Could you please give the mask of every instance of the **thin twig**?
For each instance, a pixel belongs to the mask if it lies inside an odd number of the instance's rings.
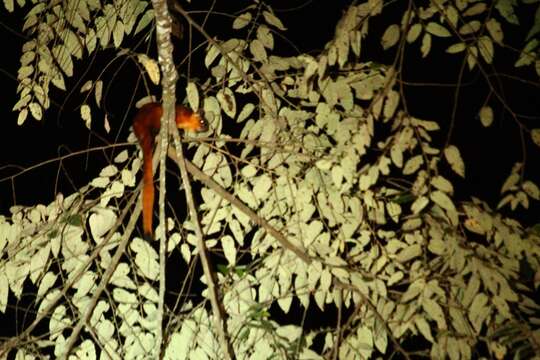
[[[229,202],[239,210],[249,217],[252,221],[263,228],[280,243],[285,248],[293,252],[294,253],[307,264],[311,263],[311,259],[305,251],[291,243],[284,235],[237,198],[222,187],[209,176],[203,172],[187,159],[185,159],[187,171],[202,182],[216,193]],[[179,161],[174,152],[170,147],[168,154],[171,159],[179,164]]]
[[[103,275],[100,282],[87,306],[85,313],[83,315],[78,321],[65,345],[65,350],[60,359],[67,359],[82,329],[88,322],[96,306],[101,295],[108,285],[110,279],[114,273],[121,258],[125,253],[126,248],[134,229],[142,207],[142,201],[138,201],[124,233],[123,237],[111,261]],[[131,208],[131,204],[129,204],[127,209]],[[111,231],[109,237],[115,232]]]
[[[110,241],[117,228],[119,227],[127,213],[131,214],[130,222],[135,223],[138,218],[142,208],[140,200],[137,204],[133,212],[130,211],[137,196],[133,195],[125,206],[124,210],[120,215],[114,227],[109,232],[108,236],[97,246],[94,249],[84,264],[74,274],[66,283],[61,291],[53,298],[49,302],[47,306],[42,309],[36,316],[35,320],[21,333],[16,337],[4,343],[0,349],[0,358],[2,358],[14,347],[19,343],[20,339],[30,336],[32,332],[50,313],[61,299],[67,296],[67,293],[73,286],[84,274],[93,261],[97,258],[99,254],[105,247],[110,245]],[[131,234],[127,230],[125,234]]]
[[[362,293],[357,287],[347,284],[343,282],[338,279],[334,278],[334,284],[338,287],[352,291],[356,293],[363,299],[365,304],[368,306],[375,316],[381,323],[384,327],[385,331],[398,352],[402,354],[405,359],[410,360],[409,354],[399,343],[392,333],[391,329],[389,327],[387,322],[379,313],[376,307],[365,294]]]
[[[188,162],[184,156],[179,133],[175,131],[173,137],[176,150],[171,147],[169,149],[169,153],[178,154],[178,157],[174,156],[175,161],[179,167],[186,195],[186,199],[190,212],[192,224],[194,225],[197,239],[197,246],[209,292],[209,296],[213,312],[216,330],[218,333],[222,348],[226,359],[236,359],[234,351],[228,335],[226,322],[227,316],[226,312],[222,303],[222,297],[217,284],[217,280],[208,257],[207,250],[204,242],[202,229],[198,220],[197,211],[191,187],[188,171],[186,166]]]

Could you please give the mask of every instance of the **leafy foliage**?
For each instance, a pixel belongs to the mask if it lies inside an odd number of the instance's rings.
[[[201,87],[205,94],[201,102],[216,141],[199,142],[192,162],[220,186],[251,209],[312,259],[306,262],[284,247],[259,223],[206,184],[201,190],[200,219],[210,249],[222,250],[228,266],[218,277],[233,346],[238,358],[321,358],[335,353],[339,359],[368,358],[393,351],[408,352],[399,345],[415,335],[427,341],[419,353],[433,358],[469,359],[482,342],[497,359],[511,352],[529,354],[539,349],[538,306],[530,295],[531,285],[521,278],[524,263],[537,278],[540,267],[540,235],[498,210],[510,203],[511,210],[540,198],[536,183],[523,179],[522,164],[517,164],[500,192],[504,195],[496,210],[477,198],[459,202],[455,197],[453,174],[466,178],[466,164],[457,145],[438,146],[432,138],[440,131],[439,122],[409,115],[399,84],[399,68],[359,60],[371,20],[383,12],[382,2],[370,1],[349,7],[337,25],[335,35],[320,55],[276,56],[275,35],[286,27],[266,4],[239,14],[230,25],[239,34],[249,27],[248,37],[209,41],[204,60],[209,76]],[[56,357],[63,353],[69,331],[92,301],[97,302],[73,353],[77,357],[144,358],[153,348],[158,295],[156,288],[159,260],[153,244],[136,237],[130,240],[128,256],[116,263],[112,261],[122,239],[134,236],[118,220],[130,212],[126,188],[134,188],[140,159],[129,160],[125,152],[79,192],[47,205],[13,209],[10,218],[0,217],[0,269],[0,310],[6,311],[9,292],[20,299],[26,280],[38,288],[36,303],[39,316],[46,316],[50,328],[47,340],[34,346],[42,350],[52,345]],[[25,29],[32,37],[24,47],[19,75],[19,123],[30,113],[39,120],[48,106],[49,83],[64,89],[64,78],[73,76],[73,61],[107,46],[119,47],[124,37],[147,27],[152,13],[141,0],[103,5],[93,0],[46,6],[37,3],[28,13]],[[381,36],[381,46],[387,50],[419,42],[422,57],[430,55],[439,39],[451,40],[447,56],[462,56],[470,69],[493,63],[496,49],[504,44],[504,24],[519,22],[511,2],[439,1],[405,12],[400,24],[390,24]],[[202,302],[184,301],[170,328],[164,358],[219,358],[221,351],[209,312]],[[351,314],[334,328],[306,330],[299,324],[282,325],[270,317],[270,308],[277,305],[287,315],[296,300],[307,311],[311,304],[322,310],[352,308]],[[178,248],[187,265],[198,256],[193,223],[170,220],[168,252]],[[529,67],[538,74],[536,23],[515,65]],[[104,296],[97,293],[100,277],[112,265],[115,269]],[[487,104],[479,112],[483,126],[491,126],[493,114]],[[188,84],[189,103],[198,103],[197,86]],[[226,134],[229,121],[241,127],[237,138]],[[32,349],[21,346],[18,353],[29,355]],[[229,148],[232,142],[240,145],[237,153]],[[524,341],[517,343],[511,335],[518,333]],[[530,131],[534,142],[538,129]],[[316,339],[323,345],[317,352]]]

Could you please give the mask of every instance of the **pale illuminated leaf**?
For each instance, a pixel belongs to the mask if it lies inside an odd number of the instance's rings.
[[[403,170],[403,174],[405,175],[409,175],[415,173],[420,167],[424,162],[422,155],[417,155],[412,158],[411,158],[406,162],[404,167]]]
[[[413,214],[417,214],[425,208],[429,202],[429,200],[427,197],[423,196],[421,196],[416,199],[411,206],[411,212],[412,210]]]
[[[247,119],[251,114],[255,108],[255,105],[251,103],[247,103],[243,108],[238,116],[237,121],[239,123],[240,123]]]
[[[0,273],[0,312],[4,314],[6,310],[8,305],[9,287],[9,282],[7,277],[5,273]],[[38,295],[39,297],[39,292]]]
[[[531,181],[524,181],[522,185],[522,189],[527,193],[527,195],[536,200],[540,200],[540,191],[537,185]]]
[[[540,128],[536,128],[531,130],[531,136],[532,140],[536,145],[540,147]]]
[[[400,32],[399,26],[396,24],[391,24],[385,31],[382,37],[381,42],[382,47],[386,50],[387,49],[397,44],[398,40],[399,40]]]
[[[38,120],[42,120],[43,116],[43,111],[41,105],[40,105],[37,103],[33,102],[29,104],[29,106],[30,112],[35,119]]]
[[[153,59],[149,58],[146,54],[138,54],[137,57],[138,61],[142,64],[148,74],[149,77],[153,84],[154,84],[158,85],[160,80],[160,72],[158,63]]]
[[[197,87],[195,83],[193,82],[188,82],[186,89],[186,93],[188,102],[190,107],[193,111],[197,111],[199,107],[199,92]]]
[[[479,117],[481,122],[484,127],[488,127],[492,124],[493,120],[493,111],[491,107],[486,105],[481,108],[479,112]]]
[[[236,253],[237,253],[234,239],[229,235],[226,235],[221,238],[221,242],[223,249],[224,254],[230,266],[235,266],[236,264]]]
[[[450,32],[443,26],[438,23],[434,22],[429,22],[426,27],[426,31],[432,34],[433,35],[440,37],[447,37],[451,36]]]
[[[421,53],[424,58],[428,55],[431,49],[431,41],[432,43],[431,35],[428,33],[427,33],[422,37]]]
[[[440,190],[446,193],[451,194],[452,194],[454,190],[453,187],[452,183],[443,177],[439,175],[436,175],[431,181],[431,185]]]
[[[252,54],[255,61],[264,62],[267,60],[267,55],[266,50],[262,42],[258,39],[255,39],[251,42],[250,43],[249,47],[251,54]]]
[[[145,12],[145,13],[140,19],[135,30],[134,34],[136,34],[147,27],[155,18],[154,13],[154,9],[150,9]]]
[[[520,177],[518,173],[514,172],[512,172],[510,176],[507,178],[502,186],[501,190],[501,194],[511,190],[515,190],[517,189],[517,185],[520,179]]]
[[[464,13],[463,11],[463,16],[474,16],[478,15],[482,13],[487,9],[487,5],[485,3],[481,2],[480,2],[478,3],[477,3],[468,8]]]
[[[90,215],[89,221],[90,229],[93,238],[97,239],[102,237],[110,231],[116,222],[117,216],[112,210],[108,209],[99,209],[99,210]]]
[[[406,38],[407,42],[412,43],[418,38],[421,33],[422,27],[420,23],[416,23],[410,27]]]
[[[246,26],[250,23],[252,18],[252,15],[249,11],[238,16],[234,21],[232,27],[237,30],[240,29],[244,28]]]
[[[458,220],[458,216],[457,211],[454,204],[450,198],[442,191],[437,190],[430,193],[430,199],[435,203],[445,210],[450,219],[453,224],[457,224]]]
[[[420,316],[416,316],[415,319],[415,324],[417,328],[424,337],[427,340],[433,343],[434,341],[433,337],[431,333],[431,329],[429,324],[426,320],[426,319]]]
[[[432,319],[436,321],[439,330],[445,330],[447,327],[445,318],[444,313],[441,306],[434,300],[430,298],[424,298],[422,301],[422,306],[424,310]]]
[[[25,121],[28,115],[28,108],[25,108],[19,112],[17,121],[17,125],[22,125]]]
[[[274,39],[272,34],[269,28],[265,25],[260,25],[257,29],[257,37],[261,42],[264,46],[265,48],[272,49],[274,48]]]
[[[459,149],[455,145],[451,145],[444,149],[445,158],[451,167],[454,172],[462,177],[465,177],[465,165],[461,157]]]
[[[234,118],[236,114],[236,100],[233,92],[228,88],[224,88],[217,93],[216,97],[220,105],[223,110],[230,118]]]
[[[407,247],[400,252],[396,258],[396,261],[403,263],[407,262],[421,255],[422,253],[422,249],[420,245],[419,244],[415,244]]]
[[[462,42],[460,42],[449,46],[446,50],[446,52],[452,54],[461,52],[466,49],[466,44]]]
[[[490,312],[488,301],[488,297],[482,293],[478,293],[475,297],[470,307],[468,312],[470,321],[474,328],[477,333],[479,333],[481,329],[484,322],[488,316]]]
[[[486,63],[491,64],[493,60],[494,53],[494,49],[492,41],[490,37],[486,36],[483,36],[478,39],[478,43],[477,46],[481,55]]]
[[[286,29],[281,20],[277,18],[274,14],[268,11],[263,11],[263,16],[266,22],[269,24],[274,26],[280,30],[284,31]]]
[[[501,27],[500,23],[494,18],[491,18],[487,21],[486,26],[488,31],[491,37],[496,43],[501,44],[503,43],[504,34]]]

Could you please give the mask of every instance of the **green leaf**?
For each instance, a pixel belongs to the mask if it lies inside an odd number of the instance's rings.
[[[398,223],[400,214],[401,214],[401,208],[397,203],[393,202],[390,202],[386,204],[387,213],[395,223]]]
[[[424,196],[419,196],[411,205],[411,210],[413,214],[417,214],[425,208],[429,202],[429,200],[428,198]]]
[[[234,240],[230,235],[226,235],[222,237],[221,238],[221,242],[225,258],[226,258],[229,264],[229,266],[233,266],[234,267],[236,263],[236,253],[237,253]]]
[[[85,42],[87,50],[89,54],[93,53],[97,45],[97,35],[94,30],[91,27],[85,37]]]
[[[115,48],[119,48],[122,42],[125,33],[125,29],[124,24],[122,21],[118,20],[115,25],[113,29],[113,43],[115,47]]]
[[[30,76],[34,71],[34,67],[31,65],[27,65],[29,66],[21,66],[23,67],[19,68],[17,78],[19,80],[21,80]]]
[[[487,105],[482,107],[481,108],[479,112],[479,117],[481,122],[484,127],[488,127],[492,124],[493,120],[493,111],[491,107]]]
[[[476,65],[478,57],[478,48],[475,46],[470,46],[469,49],[469,51],[467,55],[467,63],[470,70],[472,70]]]
[[[391,24],[385,31],[383,35],[381,40],[381,44],[384,50],[385,50],[397,44],[398,41],[400,36],[400,30],[398,25],[396,24]]]
[[[137,54],[137,59],[145,69],[149,77],[153,84],[158,85],[160,81],[160,70],[157,61],[149,57],[145,54],[140,53],[142,54]]]
[[[506,179],[502,186],[501,190],[501,194],[502,194],[509,191],[513,191],[517,190],[517,185],[520,179],[520,175],[517,173],[513,171],[510,176]]]
[[[199,107],[199,94],[198,89],[195,83],[191,81],[187,83],[186,90],[186,94],[187,98],[190,108],[194,110],[196,112]]]
[[[428,250],[434,254],[441,256],[442,256],[446,253],[447,249],[447,244],[440,238],[435,237],[431,238],[429,243],[428,246]]]
[[[96,104],[97,104],[99,108],[101,104],[103,85],[103,81],[101,80],[97,80],[95,83],[94,91]]]
[[[434,22],[429,22],[426,27],[426,31],[433,35],[440,37],[450,37],[451,33],[443,26],[438,23]]]
[[[470,307],[468,312],[469,316],[468,316],[470,321],[474,328],[476,333],[479,334],[482,328],[482,326],[491,311],[488,303],[489,299],[484,293],[478,293],[475,297]]]
[[[505,18],[508,22],[515,25],[519,25],[519,20],[516,15],[514,10],[514,6],[517,6],[517,1],[513,0],[505,0],[503,1],[496,1],[495,3],[495,7],[499,12],[501,16]]]
[[[536,128],[531,130],[531,138],[534,143],[535,144],[540,147],[540,128]]]
[[[434,300],[430,298],[422,298],[422,307],[427,314],[434,320],[435,320],[437,324],[437,328],[440,330],[446,330],[447,328],[445,317],[441,306]]]
[[[427,33],[426,33],[423,38],[422,40],[421,51],[422,57],[424,57],[425,58],[429,53],[431,49],[431,40],[432,42],[431,35]]]
[[[404,168],[403,169],[403,174],[405,175],[409,175],[415,173],[420,167],[424,162],[423,156],[421,155],[416,155],[408,160],[405,164]]]
[[[459,149],[453,145],[449,145],[444,151],[445,158],[451,167],[454,172],[464,178],[465,176],[465,165],[461,157]]]
[[[536,200],[540,200],[540,191],[537,185],[531,181],[524,181],[522,185],[522,189],[526,192],[528,196]]]
[[[504,34],[501,27],[500,23],[494,18],[492,18],[487,21],[486,26],[489,33],[492,39],[497,43],[501,45],[503,44]]]
[[[486,36],[481,36],[478,41],[477,46],[481,55],[488,64],[491,64],[493,60],[494,53],[494,49],[492,41],[490,37]]]
[[[424,279],[417,279],[410,285],[402,296],[400,300],[403,303],[409,302],[411,300],[415,298],[421,293],[422,293],[426,285]]]
[[[431,329],[429,324],[425,318],[420,316],[421,315],[416,315],[414,321],[417,328],[425,339],[433,343],[434,341],[433,337],[431,333]]]
[[[421,33],[422,27],[420,23],[416,23],[410,27],[406,38],[407,42],[412,43],[418,38]]]
[[[395,260],[399,262],[400,263],[404,263],[409,261],[421,255],[422,253],[422,249],[420,245],[418,244],[414,244],[404,248],[398,255]]]
[[[464,35],[468,35],[476,33],[480,30],[481,26],[481,23],[477,20],[473,20],[463,25],[459,30],[459,34]]]
[[[440,190],[446,193],[451,194],[452,194],[454,190],[451,182],[439,175],[436,175],[431,181],[431,185]]]
[[[236,100],[234,94],[230,88],[226,87],[226,88],[219,90],[216,96],[218,101],[220,105],[223,110],[229,117],[234,119],[237,110],[236,105]]]
[[[80,41],[80,37],[70,30],[69,29],[65,29],[62,37],[67,49],[69,49],[70,53],[78,59],[81,59],[83,54],[83,47]]]
[[[240,123],[247,119],[251,114],[255,108],[255,105],[251,103],[247,103],[243,108],[238,116],[237,121],[237,123]]]
[[[14,1],[12,0],[4,0],[4,5],[7,11],[11,13],[14,11]]]
[[[159,270],[158,255],[156,251],[150,244],[137,237],[132,240],[130,244],[130,248],[134,251],[135,255],[135,264],[137,265],[137,269],[140,274],[151,280],[156,280],[159,274]]]
[[[86,127],[89,129],[91,129],[91,121],[92,123],[91,111],[90,107],[86,104],[83,104],[80,109],[81,118],[82,118],[85,123]]]
[[[474,16],[478,15],[482,13],[487,9],[487,5],[485,3],[481,2],[474,4],[470,7],[464,12],[463,11],[463,16]]]
[[[467,286],[464,293],[463,292],[463,297],[461,303],[464,308],[468,308],[478,293],[481,285],[479,278],[476,274],[472,274],[472,275],[467,283]]]
[[[151,7],[150,9],[146,11],[142,17],[140,19],[135,30],[134,34],[136,34],[147,27],[152,21],[154,21],[155,16],[154,15],[154,11]]]
[[[252,14],[249,12],[245,12],[237,17],[234,21],[232,27],[232,28],[236,30],[241,29],[248,25],[251,22],[252,18]]]
[[[274,14],[268,11],[263,11],[263,16],[265,20],[268,24],[272,25],[280,30],[285,31],[286,29],[284,25],[282,24],[281,20],[277,18]]]
[[[274,48],[274,39],[272,34],[270,30],[265,24],[261,25],[257,28],[257,37],[261,42],[263,44],[265,48],[272,49]]]
[[[89,224],[91,233],[94,239],[100,239],[104,236],[111,230],[115,223],[117,218],[116,214],[112,210],[108,209],[100,209],[90,215],[89,220]],[[108,178],[100,178],[106,180],[108,184]]]
[[[267,55],[265,47],[259,39],[255,39],[250,43],[249,47],[250,51],[253,56],[255,61],[264,62],[267,60]]]
[[[28,108],[24,108],[19,112],[17,121],[17,125],[22,125],[25,121],[28,115]]]
[[[438,205],[445,210],[450,220],[453,225],[457,225],[458,221],[458,215],[455,206],[450,198],[444,193],[438,190],[437,190],[430,193],[430,198],[434,203]]]
[[[42,120],[43,116],[43,110],[41,106],[37,103],[33,102],[29,104],[29,108],[30,112],[35,119],[38,120]]]
[[[461,52],[466,49],[466,44],[462,42],[460,42],[449,46],[446,50],[447,53],[452,54]]]
[[[204,63],[205,63],[206,68],[209,68],[218,56],[219,54],[220,56],[220,51],[218,47],[212,44],[210,44],[208,49],[206,53],[205,59]]]

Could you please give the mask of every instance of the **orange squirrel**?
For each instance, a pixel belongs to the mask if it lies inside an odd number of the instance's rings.
[[[153,238],[152,215],[154,196],[152,157],[155,137],[159,131],[161,118],[163,113],[162,105],[158,103],[149,103],[142,106],[138,111],[133,120],[133,128],[143,152],[143,194],[142,198],[143,208],[143,226],[144,236],[148,238]],[[190,131],[201,132],[207,130],[207,123],[203,117],[198,113],[181,105],[176,105],[175,110],[176,112],[175,119],[178,129],[182,129]]]

